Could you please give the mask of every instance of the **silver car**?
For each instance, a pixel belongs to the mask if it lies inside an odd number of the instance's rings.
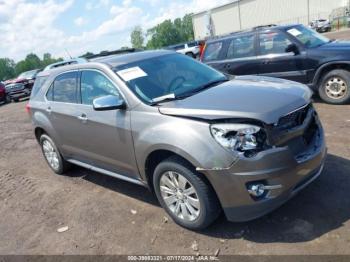
[[[229,221],[247,221],[262,216],[284,203],[321,174],[326,153],[326,148],[322,126],[310,100],[312,93],[305,85],[285,80],[250,76],[229,78],[223,74],[197,61],[171,51],[149,51],[136,53],[98,58],[87,63],[72,65],[40,73],[37,77],[27,109],[31,114],[35,134],[47,163],[56,174],[63,174],[73,164],[146,187],[154,192],[162,206],[175,222],[189,229],[202,229],[211,224],[223,210]]]

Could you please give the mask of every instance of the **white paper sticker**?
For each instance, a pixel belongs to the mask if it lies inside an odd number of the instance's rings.
[[[137,66],[135,67],[134,67],[117,71],[117,74],[125,81],[129,81],[138,78],[143,77],[148,75],[142,70],[142,69]]]
[[[302,33],[298,30],[294,28],[291,29],[287,31],[287,32],[292,35],[295,36],[301,35]]]

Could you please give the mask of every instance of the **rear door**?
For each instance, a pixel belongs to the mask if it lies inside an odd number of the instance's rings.
[[[290,45],[293,44],[292,39],[283,32],[270,30],[268,31],[259,33],[258,42],[258,47],[259,75],[265,76],[276,77],[295,81],[305,83],[307,82],[307,74],[305,68],[305,62],[306,56],[305,52],[301,52],[298,54],[291,52],[286,52],[286,48]]]
[[[256,35],[253,31],[252,33],[236,35],[231,38],[225,40],[221,53],[219,57],[219,61],[208,62],[208,64],[221,71],[228,74],[233,75],[254,75],[258,74],[259,68],[259,64],[257,60],[256,49]]]
[[[82,132],[79,120],[77,118],[78,113],[77,108],[79,101],[79,97],[77,88],[78,84],[78,71],[71,71],[60,74],[56,77],[49,89],[46,95],[46,99],[48,100],[46,111],[50,116],[50,119],[56,134],[54,138],[56,143],[58,143],[60,148],[65,156],[70,157],[76,156],[80,161],[87,161],[81,153],[78,140],[77,139]]]

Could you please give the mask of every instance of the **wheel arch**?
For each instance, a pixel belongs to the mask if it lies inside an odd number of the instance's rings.
[[[333,70],[340,69],[346,70],[350,72],[350,62],[348,61],[337,61],[335,62],[330,62],[323,65],[317,69],[313,82],[316,90],[318,90],[320,86],[320,82],[321,82],[324,75]]]

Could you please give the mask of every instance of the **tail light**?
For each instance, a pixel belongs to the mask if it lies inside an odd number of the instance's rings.
[[[201,48],[200,55],[200,61],[203,62],[204,54],[206,48],[206,44],[203,44],[205,45]]]
[[[26,112],[29,114],[30,114],[30,108],[31,110],[29,103],[27,103],[25,107]]]

